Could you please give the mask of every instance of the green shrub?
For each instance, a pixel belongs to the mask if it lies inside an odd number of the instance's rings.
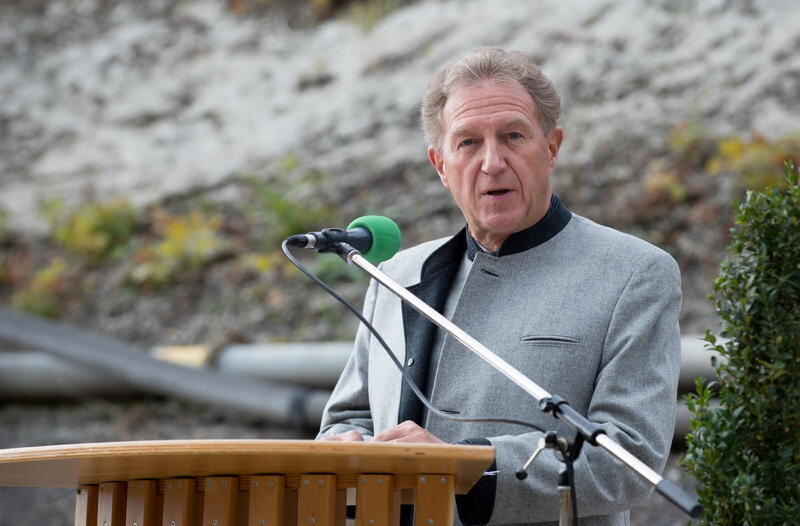
[[[39,269],[25,286],[12,295],[11,304],[14,309],[45,317],[56,318],[62,314],[64,304],[74,283],[69,274],[69,269],[65,261],[61,258],[55,258],[45,267]]]
[[[184,216],[173,216],[162,213],[154,213],[154,229],[160,236],[159,240],[138,250],[134,255],[135,262],[128,278],[133,284],[158,287],[165,285],[182,275],[195,273],[219,258],[227,255],[231,249],[230,244],[221,233],[222,219],[221,215],[209,215],[196,211]]]
[[[4,209],[0,208],[0,243],[4,242],[9,238],[8,223],[8,213]]]
[[[338,255],[322,253],[316,256],[310,266],[310,270],[321,279],[329,284],[338,284],[344,282],[359,282],[366,283],[368,275],[360,269],[352,265],[346,264]]]
[[[373,29],[381,20],[401,7],[403,3],[408,3],[401,0],[364,0],[353,2],[349,5],[348,16],[354,23],[365,31]]]
[[[319,230],[329,224],[334,224],[337,219],[334,209],[324,202],[309,202],[307,198],[295,196],[284,190],[291,185],[321,185],[328,176],[314,170],[296,174],[299,164],[297,157],[287,157],[278,168],[276,176],[277,182],[266,182],[252,178],[244,179],[253,198],[247,212],[249,222],[255,226],[255,236],[261,239],[263,245],[271,248],[278,247],[283,239],[294,234]],[[255,225],[261,225],[260,229]]]
[[[706,171],[713,175],[724,172],[740,174],[746,187],[752,189],[760,190],[769,187],[781,187],[784,182],[780,174],[780,168],[785,162],[790,161],[800,162],[800,134],[791,134],[782,138],[772,141],[757,135],[748,139],[737,136],[733,136],[720,140],[717,144],[716,152],[707,162]]]
[[[135,208],[128,201],[118,200],[102,203],[91,203],[65,214],[63,205],[59,200],[53,200],[43,205],[42,212],[51,225],[54,240],[70,252],[78,255],[93,263],[97,263],[115,255],[126,245],[134,231],[137,221]]]
[[[706,511],[703,524],[726,525],[796,525],[800,512],[800,304],[800,175],[794,165],[786,164],[786,188],[762,193],[750,191],[738,211],[728,258],[722,265],[714,286],[714,303],[722,321],[722,336],[730,339],[721,345],[709,331],[706,336],[708,348],[719,352],[727,361],[714,362],[718,378],[718,386],[707,386],[698,380],[696,394],[686,397],[693,416],[683,464],[699,483],[699,499]],[[712,389],[720,402],[718,409],[711,406]]]

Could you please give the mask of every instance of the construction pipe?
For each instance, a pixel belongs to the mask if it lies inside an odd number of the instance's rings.
[[[106,399],[130,398],[143,395],[146,391],[120,382],[113,377],[98,375],[85,368],[46,353],[31,351],[0,352],[0,400],[34,400],[71,399],[78,400],[92,397]],[[321,386],[334,382],[340,371],[340,362],[346,359],[352,345],[344,343],[322,343],[318,344],[280,344],[274,348],[270,345],[248,346],[236,346],[224,351],[219,362],[225,369],[226,374],[243,374],[268,377],[274,380],[296,381]],[[690,412],[684,401],[678,401],[674,436],[678,445],[682,444],[683,438],[689,431]],[[309,374],[309,363],[324,363],[318,370]],[[686,384],[693,385],[687,377]]]
[[[683,394],[695,391],[695,379],[701,377],[708,381],[714,380],[717,377],[715,371],[711,364],[712,356],[721,361],[724,359],[715,351],[710,351],[704,348],[706,344],[699,335],[688,335],[681,338],[681,363],[678,390],[679,394]],[[720,339],[722,344],[725,340]]]
[[[352,349],[352,342],[309,342],[295,343],[233,345],[223,349],[210,366],[225,374],[247,376],[285,384],[298,384],[303,386],[328,389],[334,386]],[[90,370],[47,353],[29,351],[0,353],[0,397],[42,398],[73,397],[83,393],[114,397],[132,393],[145,392],[111,377],[98,375]],[[682,351],[679,393],[683,394],[694,391],[695,378],[701,377],[709,381],[715,377],[710,358],[718,354],[705,350],[700,336],[684,336],[682,340]],[[157,348],[152,354],[164,360],[199,366],[204,366],[209,352],[200,346],[171,348]]]
[[[162,394],[227,407],[261,417],[276,423],[307,427],[317,426],[325,403],[331,394],[327,391],[295,387],[203,369],[193,369],[152,358],[145,350],[109,337],[98,335],[63,324],[0,308],[0,339],[22,348],[42,350],[72,363],[99,377],[109,376],[119,383],[149,392]]]
[[[0,352],[0,400],[31,400],[38,401],[62,399],[79,400],[89,398],[127,398],[144,395],[147,391],[121,381],[110,375],[101,375],[85,367],[50,354],[38,351]]]
[[[219,355],[216,362],[216,367],[227,373],[251,376],[278,381],[291,382],[320,387],[333,387],[342,371],[352,348],[352,342],[327,342],[325,343],[299,343],[277,344],[237,345],[226,347]],[[715,372],[711,364],[712,355],[720,359],[718,353],[705,350],[705,345],[700,336],[687,335],[681,338],[681,365],[678,390],[679,395],[695,391],[695,379],[701,377],[708,381],[715,379]]]
[[[59,323],[45,320],[0,308],[0,338],[23,348],[39,349],[48,353],[26,352],[0,353],[0,399],[38,399],[133,396],[140,393],[157,393],[230,407],[267,418],[276,422],[314,426],[318,424],[323,408],[351,350],[350,342],[253,345],[235,345],[224,349],[215,360],[216,371],[206,368],[188,368],[151,357],[147,351],[111,338],[101,336]],[[712,380],[716,376],[711,363],[712,352],[705,350],[700,336],[686,336],[681,339],[682,353],[679,393],[693,392],[696,377]],[[679,406],[677,432],[682,434],[688,421],[688,410]]]
[[[278,344],[234,345],[227,347],[220,353],[215,362],[215,367],[227,374],[235,374],[323,388],[332,388],[337,381],[352,350],[352,342],[326,342],[324,343],[290,343]]]

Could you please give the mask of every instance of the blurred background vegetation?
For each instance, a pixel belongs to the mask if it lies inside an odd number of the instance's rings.
[[[291,192],[277,192],[275,186],[286,188],[291,184],[323,188],[330,183],[331,175],[304,168],[297,156],[288,156],[270,173],[236,175],[225,184],[240,188],[242,198],[234,203],[215,203],[208,193],[176,197],[139,210],[125,199],[96,200],[71,208],[56,198],[42,203],[39,212],[50,228],[43,237],[30,237],[7,229],[0,214],[0,292],[15,309],[53,318],[90,316],[99,280],[103,290],[116,290],[123,296],[168,295],[174,290],[193,285],[200,288],[217,273],[222,273],[227,284],[245,298],[263,297],[282,306],[281,298],[289,290],[309,290],[305,278],[300,277],[280,252],[280,241],[291,234],[317,230],[329,225],[345,225],[351,220],[337,201],[325,199],[325,192],[317,192],[314,200],[294,199]],[[749,189],[779,188],[786,183],[779,176],[784,161],[800,162],[800,135],[794,134],[773,141],[761,136],[708,136],[694,123],[679,123],[668,138],[670,149],[651,161],[641,182],[636,206],[630,208],[630,215],[610,224],[638,234],[667,249],[686,266],[699,263],[709,267],[717,263],[717,253],[706,253],[709,260],[701,261],[683,245],[692,228],[700,227],[719,230],[718,243],[724,247],[733,218],[726,201],[715,206],[713,196],[721,191],[738,200]],[[334,256],[318,256],[308,262],[321,277],[335,286],[365,285],[366,277]],[[292,319],[332,313],[318,305],[315,312],[292,312]],[[346,338],[349,334],[332,330],[317,337]]]
[[[340,225],[367,213],[392,216],[404,231],[405,246],[457,231],[463,220],[426,161],[416,113],[430,71],[454,53],[481,43],[526,49],[554,79],[564,98],[566,139],[554,178],[555,190],[574,212],[656,243],[676,257],[684,276],[683,330],[698,334],[718,323],[707,298],[734,220],[731,207],[747,190],[781,186],[782,163],[800,160],[800,132],[781,109],[800,105],[800,65],[792,52],[797,35],[763,37],[755,27],[781,16],[773,4],[697,6],[600,3],[580,14],[559,3],[548,4],[390,0],[187,0],[179,2],[108,0],[3,3],[0,48],[10,67],[0,79],[0,91],[8,100],[0,116],[0,172],[0,286],[0,302],[20,310],[69,322],[146,345],[225,341],[229,334],[250,340],[350,339],[356,322],[286,263],[278,248],[286,235]],[[307,263],[353,302],[359,303],[367,279],[333,257],[312,257]],[[32,86],[26,100],[19,88],[21,79]],[[636,30],[628,27],[631,17],[642,19]]]

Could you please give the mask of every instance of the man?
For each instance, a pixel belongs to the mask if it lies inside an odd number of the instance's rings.
[[[664,467],[672,437],[679,365],[680,276],[674,260],[656,247],[573,214],[552,193],[550,179],[564,135],[557,125],[561,102],[551,83],[523,53],[481,47],[443,66],[431,80],[421,108],[429,159],[466,219],[467,227],[452,238],[433,241],[400,252],[381,267],[387,273],[552,394],[558,394],[638,458],[659,472]],[[359,328],[354,351],[325,410],[319,439],[490,444],[495,447],[497,475],[485,475],[468,496],[458,499],[459,516],[464,523],[544,523],[558,520],[557,475],[560,463],[551,453],[538,456],[524,482],[513,476],[533,450],[541,434],[515,424],[457,423],[426,412],[367,329]],[[554,430],[559,422],[540,412],[534,399],[373,281],[368,290],[363,310],[437,408],[459,416],[513,418]],[[575,466],[578,505],[583,525],[627,525],[629,508],[648,494],[648,486],[603,449],[585,446]]]

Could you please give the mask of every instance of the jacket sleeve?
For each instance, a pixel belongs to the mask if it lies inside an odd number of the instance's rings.
[[[663,251],[652,251],[641,257],[619,296],[612,313],[601,352],[601,362],[587,414],[588,419],[603,428],[608,436],[654,470],[660,472],[666,464],[672,440],[680,363],[680,335],[678,320],[681,302],[680,276],[676,262]],[[557,480],[560,462],[550,450],[543,452],[530,468],[528,478],[520,482],[514,475],[532,452],[541,433],[486,437],[496,449],[497,480],[495,492],[477,492],[480,502],[459,502],[459,510],[465,513],[479,511],[479,521],[466,515],[460,518],[466,524],[485,523],[486,509],[491,510],[489,523],[526,523],[558,520]],[[584,444],[580,457],[574,464],[579,516],[603,516],[626,511],[649,495],[652,488],[636,474],[602,448]]]
[[[351,430],[356,430],[368,441],[374,434],[373,421],[370,406],[368,387],[369,346],[372,335],[363,323],[359,325],[354,344],[354,348],[324,410],[320,430],[316,439],[329,435],[342,433]],[[367,320],[372,321],[377,292],[377,285],[375,281],[371,281],[364,299],[363,315]]]

